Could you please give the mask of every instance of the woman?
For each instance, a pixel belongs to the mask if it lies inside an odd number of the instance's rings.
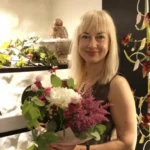
[[[84,92],[92,87],[95,99],[102,99],[114,105],[110,107],[110,123],[106,124],[107,130],[105,134],[100,141],[96,143],[92,140],[88,142],[90,150],[134,150],[136,145],[137,131],[136,112],[133,95],[126,79],[119,75],[118,74],[119,59],[118,54],[118,48],[117,43],[115,26],[112,19],[108,13],[104,10],[100,11],[94,10],[86,13],[82,16],[81,21],[76,30],[71,51],[71,66],[70,68],[71,74],[75,81],[77,88]],[[86,150],[88,146],[82,145],[76,145],[75,148],[71,148],[74,150]],[[115,140],[111,140],[111,134],[115,126],[117,136]],[[69,149],[69,147],[61,145],[61,149]]]

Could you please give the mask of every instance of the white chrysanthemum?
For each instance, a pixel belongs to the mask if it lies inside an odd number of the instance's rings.
[[[55,104],[61,106],[59,107],[64,108],[68,107],[68,105],[71,101],[72,103],[72,99],[81,99],[81,97],[78,93],[71,89],[63,88],[60,87],[58,88],[53,87],[55,88],[52,88],[50,93],[50,97],[46,97],[47,101],[48,100],[50,104],[51,105]]]

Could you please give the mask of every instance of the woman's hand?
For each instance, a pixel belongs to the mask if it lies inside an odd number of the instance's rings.
[[[76,145],[74,149],[72,150],[86,150],[86,146],[84,145]]]
[[[48,150],[74,150],[75,146],[76,145],[71,145],[57,144],[53,144],[49,145],[49,146]]]
[[[86,150],[86,146],[84,145],[75,145],[77,146],[73,145],[69,145],[59,144],[51,144],[50,146],[49,144],[49,149],[47,150]]]

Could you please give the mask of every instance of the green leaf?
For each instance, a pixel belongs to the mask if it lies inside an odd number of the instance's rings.
[[[24,117],[26,120],[27,121],[31,121],[32,119],[32,118],[29,112],[25,114]]]
[[[39,126],[39,122],[35,119],[36,120],[32,120],[32,124],[34,127],[38,127]]]
[[[22,107],[22,114],[25,115],[27,113],[29,113],[29,110],[32,109],[33,105],[32,107],[32,103],[28,103],[28,101],[25,101]]]
[[[48,150],[47,145],[46,145],[42,144],[44,145],[39,145],[38,150]]]
[[[34,108],[30,109],[29,114],[30,114],[32,119],[37,119],[40,115],[38,109],[36,107],[32,107]]]
[[[62,83],[61,79],[55,75],[53,73],[51,76],[51,84],[55,87],[61,87]]]
[[[86,132],[79,132],[81,133],[77,132],[74,132],[75,136],[81,139],[85,139],[90,136],[88,132],[89,131],[84,131]]]
[[[45,103],[42,101],[38,99],[37,99],[35,100],[34,101],[34,102],[36,105],[41,107],[45,106]]]
[[[52,121],[48,121],[47,126],[47,131],[55,131],[57,129],[57,125],[55,121],[53,119]]]
[[[2,49],[7,49],[11,43],[13,41],[5,41],[0,47]]]
[[[45,147],[49,144],[54,143],[58,141],[58,137],[56,133],[52,132],[45,132],[45,133],[39,136],[36,142],[38,144],[39,148],[41,147]]]
[[[40,53],[40,57],[42,58],[45,58],[46,54],[45,56],[45,53]]]
[[[25,61],[22,57],[16,64],[17,67],[23,67],[25,65]]]
[[[140,48],[139,46],[138,51],[143,50],[146,44],[146,38],[143,38],[140,44]]]
[[[45,139],[46,144],[53,143],[58,141],[58,137],[56,133],[52,132],[47,132],[45,133],[45,137],[46,141]]]
[[[35,145],[33,145],[31,146],[26,150],[38,150],[37,146]]]
[[[97,141],[101,140],[100,139],[100,136],[98,132],[96,130],[95,132],[91,132],[90,135]]]
[[[106,129],[106,126],[102,124],[99,124],[95,126],[94,130],[97,130],[101,136],[105,131]]]
[[[34,129],[32,131],[33,139],[36,140],[38,136],[38,131]]]
[[[31,130],[32,130],[33,126],[32,122],[28,121],[27,124],[27,128]]]
[[[74,89],[74,82],[73,78],[69,78],[67,81],[67,83],[68,87]]]
[[[10,58],[10,56],[6,54],[0,54],[0,61],[2,65],[4,65],[9,62]]]

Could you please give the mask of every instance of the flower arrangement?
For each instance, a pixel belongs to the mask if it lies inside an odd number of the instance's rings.
[[[109,121],[106,115],[109,114],[106,109],[111,105],[107,104],[103,104],[102,105],[103,101],[95,101],[92,95],[92,91],[90,88],[86,93],[82,94],[74,88],[74,80],[70,77],[66,82],[66,87],[62,80],[55,74],[55,69],[58,67],[53,67],[53,70],[51,70],[51,86],[47,87],[43,87],[41,77],[38,76],[33,84],[26,88],[23,94],[22,114],[27,122],[27,126],[32,132],[33,137],[35,144],[28,148],[28,150],[46,150],[48,145],[51,144],[60,142],[63,143],[67,143],[75,145],[86,141],[93,138],[96,140],[100,140],[101,136],[105,131],[107,127],[103,123]]]
[[[57,59],[54,53],[54,52],[51,51],[46,47],[39,44],[41,40],[42,39],[37,36],[31,35],[30,34],[27,38],[22,40],[18,38],[16,40],[12,41],[12,40],[1,43],[0,48],[0,68],[5,67],[16,67],[33,66],[50,66],[57,65],[58,63]]]
[[[133,72],[134,71],[138,69],[141,64],[142,68],[142,73],[143,77],[146,77],[150,72],[150,18],[149,5],[148,0],[145,0],[145,14],[142,14],[139,10],[139,6],[140,0],[138,0],[137,5],[137,12],[138,12],[136,20],[136,24],[135,26],[138,31],[146,29],[146,38],[145,36],[142,40],[138,40],[134,39],[132,33],[128,33],[123,39],[121,42],[127,49],[131,49],[131,51],[127,53],[126,49],[125,51],[124,49],[124,53],[126,57],[130,62],[134,64]],[[149,138],[150,138],[150,87],[149,83],[150,83],[148,80],[148,93],[143,97],[136,97],[135,95],[135,99],[140,101],[139,102],[138,108],[139,110],[139,114],[137,114],[139,132],[141,136],[139,143],[141,143],[141,144],[145,142],[143,149],[144,150],[145,148],[148,144],[146,143],[150,142],[150,140],[146,140]],[[145,102],[147,103],[147,111],[146,113],[142,113],[142,109]],[[139,29],[138,25],[141,21],[143,17],[143,20],[142,25]]]

